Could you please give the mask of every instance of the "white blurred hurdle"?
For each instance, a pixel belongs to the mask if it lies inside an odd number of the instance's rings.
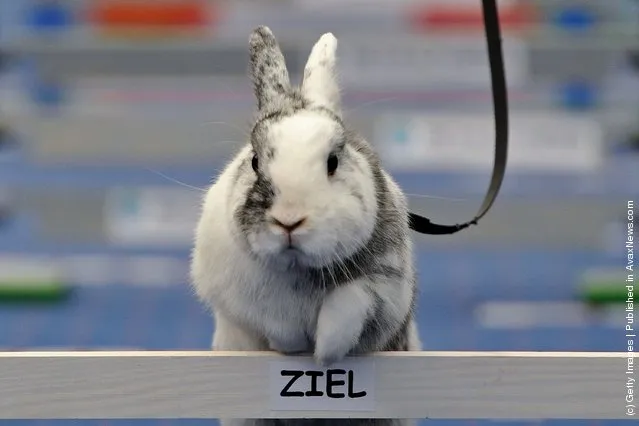
[[[627,353],[509,352],[445,352],[381,353],[361,358],[351,358],[328,369],[320,369],[307,357],[289,357],[265,352],[122,352],[0,352],[0,419],[226,418],[420,418],[483,419],[631,419],[626,413]],[[305,392],[311,391],[313,378],[316,382],[314,395],[306,396]]]

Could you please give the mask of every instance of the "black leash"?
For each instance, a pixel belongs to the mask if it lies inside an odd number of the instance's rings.
[[[409,220],[410,228],[417,232],[424,234],[439,235],[452,234],[477,223],[490,209],[498,194],[504,177],[507,162],[508,140],[508,102],[502,52],[500,28],[496,4],[494,0],[482,0],[484,23],[489,59],[490,64],[496,135],[495,146],[494,167],[489,187],[483,202],[476,215],[471,221],[462,224],[452,225],[440,225],[432,223],[429,219],[414,213],[409,213]]]

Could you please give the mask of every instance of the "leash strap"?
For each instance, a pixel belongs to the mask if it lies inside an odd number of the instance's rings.
[[[489,187],[483,202],[476,215],[472,220],[465,223],[454,225],[441,225],[433,223],[428,219],[415,213],[409,213],[409,220],[410,228],[419,233],[435,235],[443,235],[455,233],[477,223],[488,211],[493,204],[499,192],[504,176],[507,162],[508,142],[508,102],[502,52],[499,20],[495,0],[482,0],[484,24],[490,66],[495,124],[495,144],[494,167]]]

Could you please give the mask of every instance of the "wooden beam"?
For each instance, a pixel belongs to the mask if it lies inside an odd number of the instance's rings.
[[[290,357],[264,352],[147,352],[124,351],[120,352],[0,352],[0,419],[237,418],[337,418],[341,417],[376,418],[507,419],[627,419],[627,385],[635,372],[628,372],[629,355],[624,353],[508,352],[424,352],[382,353],[360,358],[350,358],[330,368],[318,368],[310,357]],[[282,396],[300,392],[305,396]]]

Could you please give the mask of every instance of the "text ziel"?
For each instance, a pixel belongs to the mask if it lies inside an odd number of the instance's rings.
[[[372,358],[363,357],[358,359],[347,359],[326,368],[321,368],[312,360],[300,358],[272,362],[270,366],[269,391],[270,389],[271,410],[345,411],[375,411],[375,364]]]
[[[354,374],[353,370],[335,369],[327,369],[326,374],[322,371],[284,370],[281,371],[281,377],[290,377],[290,379],[281,391],[279,396],[286,397],[321,397],[325,395],[329,398],[362,398],[368,394],[365,390],[355,391]],[[298,390],[291,390],[298,380],[304,377],[308,377],[303,386],[306,391]],[[320,378],[324,378],[325,377],[323,391],[318,388],[318,383]],[[347,389],[341,392],[336,389],[346,385]],[[346,380],[337,379],[346,375]]]

